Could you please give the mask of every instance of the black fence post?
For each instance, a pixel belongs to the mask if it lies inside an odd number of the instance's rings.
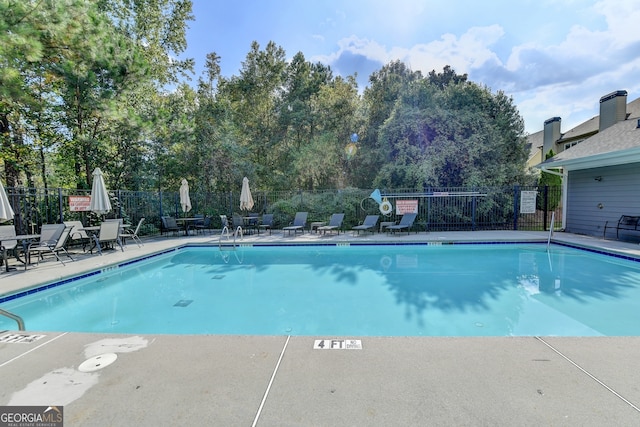
[[[64,221],[64,214],[63,201],[62,188],[58,187],[59,211],[59,218],[61,225]]]
[[[514,189],[514,196],[513,201],[514,211],[513,226],[513,230],[518,230],[518,218],[519,202],[518,198],[519,190],[519,186],[515,184]]]
[[[543,193],[543,230],[547,231],[548,230],[547,226],[548,222],[548,211],[549,207],[548,202],[548,198],[549,186],[545,185]]]
[[[474,194],[472,197],[472,231],[475,231],[476,229],[476,206],[477,198]]]

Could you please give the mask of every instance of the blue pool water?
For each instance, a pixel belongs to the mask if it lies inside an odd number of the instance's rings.
[[[454,245],[332,246],[280,246],[239,248],[235,251],[220,251],[218,247],[187,247],[22,297],[0,302],[0,307],[22,316],[28,330],[131,333],[362,336],[596,336],[640,335],[640,262],[613,257],[562,246],[552,246],[549,254],[543,244]],[[0,316],[0,330],[16,330],[15,322]]]

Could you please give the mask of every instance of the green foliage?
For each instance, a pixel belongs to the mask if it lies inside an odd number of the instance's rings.
[[[539,190],[536,201],[537,207],[540,211],[545,209],[545,187],[560,187],[562,184],[562,177],[560,176],[542,171],[539,178],[538,183]],[[547,210],[552,211],[556,210],[560,204],[561,198],[561,191],[551,191],[547,193]],[[545,161],[556,154],[551,149],[545,156]]]
[[[180,79],[193,68],[193,60],[175,60],[186,47],[185,28],[193,16],[190,0],[26,0],[22,2],[0,0],[0,147],[8,185],[39,184],[90,189],[92,169],[101,166],[109,188],[174,191],[185,177],[195,192],[238,191],[245,175],[257,191],[339,189],[343,198],[351,187],[401,187],[421,189],[431,186],[484,186],[523,183],[525,157],[523,123],[510,98],[477,85],[447,66],[439,73],[432,71],[425,77],[396,60],[370,75],[370,84],[361,95],[354,76],[335,76],[328,66],[307,61],[300,51],[289,62],[283,48],[270,41],[263,47],[253,41],[237,76],[227,78],[220,76],[220,57],[214,52],[207,55],[205,72],[195,89]],[[289,204],[285,201],[274,207],[285,218],[304,208],[328,216],[335,211],[344,211],[348,221],[358,222],[348,205],[324,199],[296,203],[293,195]],[[359,135],[354,152],[344,153],[353,132]]]
[[[400,187],[423,188],[431,186],[467,187],[513,185],[525,180],[524,163],[526,159],[524,125],[512,101],[501,92],[494,94],[487,89],[466,81],[466,76],[454,77],[445,72],[445,76],[432,83],[434,76],[430,73],[430,78],[412,82],[400,98],[378,134],[379,144],[384,159],[374,180],[374,185],[380,187]]]
[[[293,192],[287,197],[281,197],[275,202],[268,206],[267,211],[274,214],[274,218],[277,228],[288,225],[292,222],[295,216],[296,212],[309,212],[308,222],[317,221],[328,221],[330,217],[333,213],[344,213],[345,217],[343,223],[344,228],[348,229],[359,223],[363,219],[358,217],[359,208],[362,201],[368,198],[369,192],[352,188],[346,188],[338,191],[303,192],[305,191]]]

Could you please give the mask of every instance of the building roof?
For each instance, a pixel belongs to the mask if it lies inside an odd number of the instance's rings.
[[[531,159],[537,155],[538,155],[543,145],[543,141],[544,131],[543,130],[536,132],[527,136],[527,144],[529,151],[528,159]]]
[[[595,116],[590,119],[576,126],[565,133],[562,134],[559,140],[563,142],[570,140],[577,139],[586,135],[597,133],[599,129],[599,116]]]
[[[630,120],[636,118],[640,118],[640,98],[637,98],[637,99],[627,104],[627,118]]]
[[[563,168],[567,170],[574,170],[628,163],[640,162],[640,118],[640,97],[626,105],[626,120],[620,121],[599,133],[599,116],[595,116],[561,135],[560,141],[567,141],[586,138],[583,142],[565,150],[536,166],[542,169],[552,169]],[[529,135],[528,140],[533,145],[542,146],[543,131]]]
[[[629,116],[627,120],[621,121],[594,135],[582,142],[560,153],[538,165],[542,169],[564,168],[566,170],[575,170],[640,162],[640,125],[638,115],[634,117]]]

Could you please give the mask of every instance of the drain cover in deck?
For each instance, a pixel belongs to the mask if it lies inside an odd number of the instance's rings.
[[[99,355],[86,360],[78,366],[78,370],[82,372],[93,372],[101,369],[113,363],[117,359],[117,355],[114,353],[104,353],[106,354]]]

